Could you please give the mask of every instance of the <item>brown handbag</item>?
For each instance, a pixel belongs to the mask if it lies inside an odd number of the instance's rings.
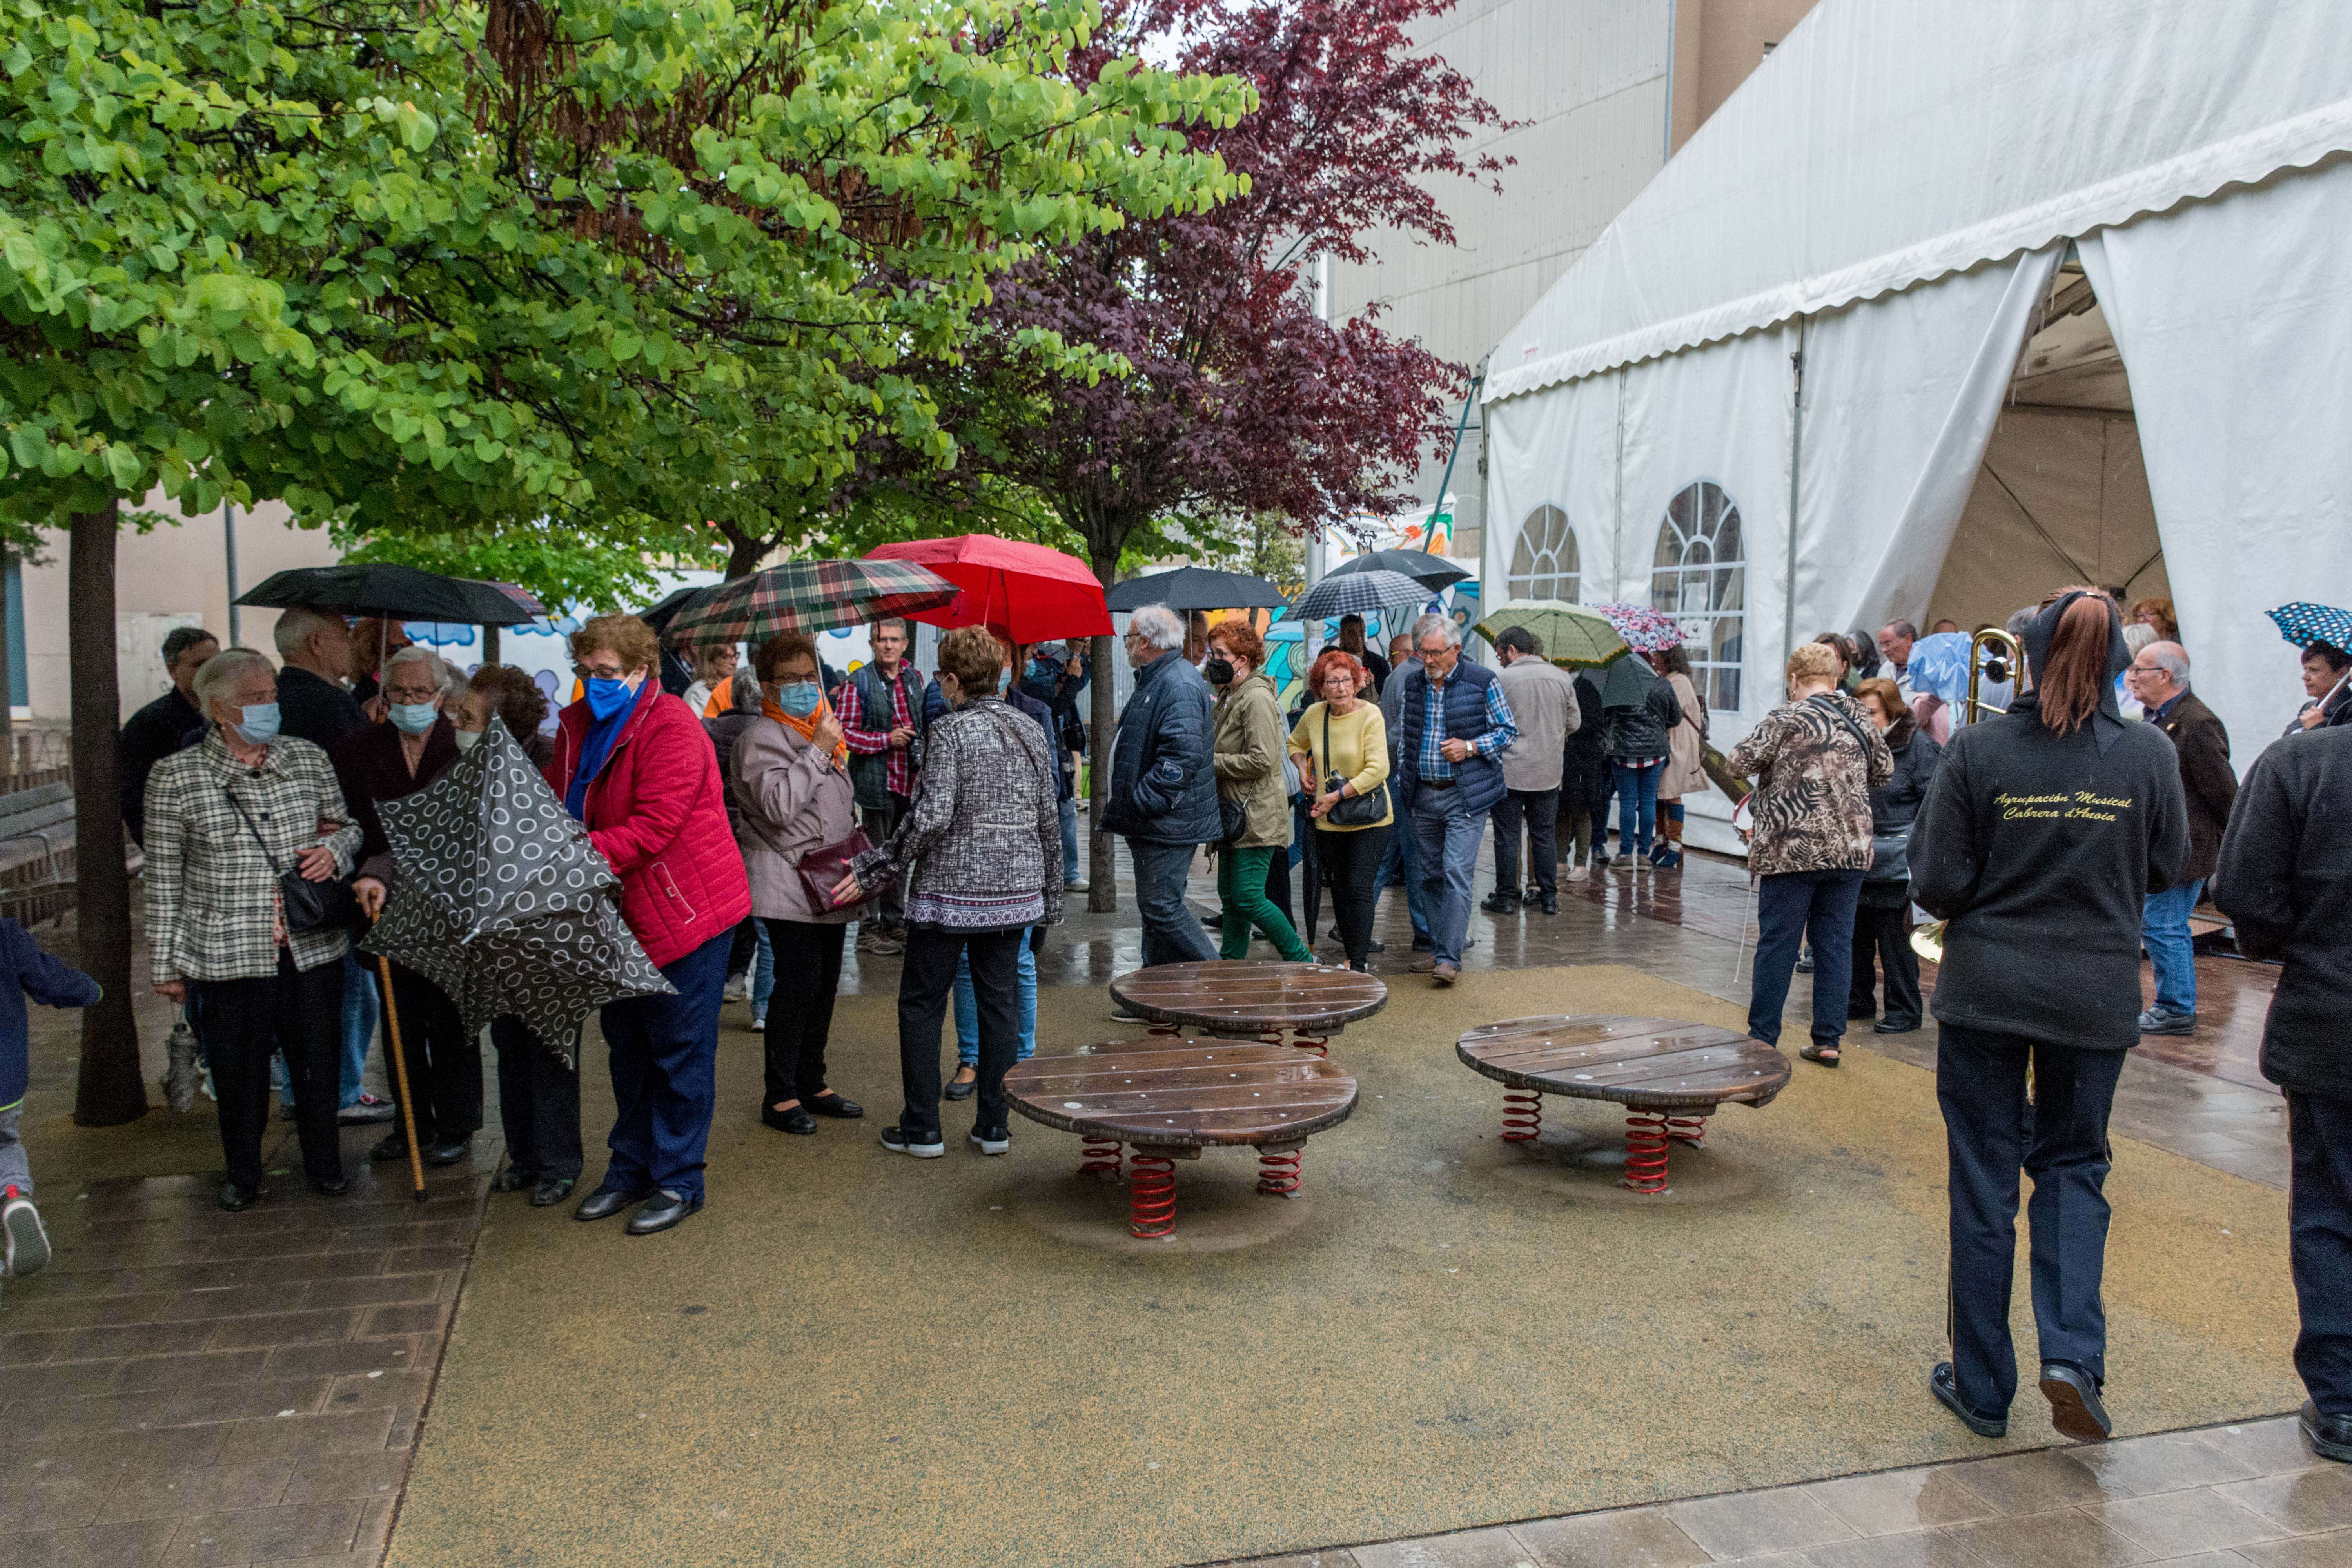
[[[814,909],[829,913],[845,906],[832,898],[833,889],[851,871],[850,861],[875,847],[863,828],[854,828],[850,835],[834,844],[810,851],[802,858],[796,870]]]

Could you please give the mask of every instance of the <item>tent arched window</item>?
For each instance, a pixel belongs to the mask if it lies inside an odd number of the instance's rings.
[[[1507,581],[1509,596],[1516,599],[1556,600],[1571,604],[1580,602],[1580,570],[1578,540],[1564,510],[1548,503],[1533,510],[1521,524]]]
[[[1736,710],[1740,707],[1744,629],[1745,561],[1738,505],[1716,482],[1701,479],[1684,487],[1669,501],[1656,543],[1651,588],[1652,606],[1682,624],[1690,637],[1687,645],[1694,682],[1711,710]]]

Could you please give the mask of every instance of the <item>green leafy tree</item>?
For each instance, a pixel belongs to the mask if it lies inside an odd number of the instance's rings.
[[[691,535],[672,513],[597,491],[635,469],[731,483],[751,459],[816,486],[869,431],[940,446],[919,389],[885,374],[906,354],[948,355],[995,271],[1033,248],[1115,228],[1126,214],[1189,210],[1234,188],[1214,155],[1190,150],[1180,121],[1230,121],[1253,101],[1244,85],[1119,65],[1076,87],[1052,71],[1093,29],[1093,0],[770,0],[761,3],[323,0],[300,11],[243,0],[10,0],[0,37],[0,543],[68,528],[83,945],[109,994],[86,1020],[77,1118],[105,1124],[144,1113],[130,1009],[128,888],[118,848],[111,582],[120,511],[159,490],[188,513],[278,496],[298,514],[425,552],[476,533],[530,552],[534,530],[570,527],[582,550],[661,551]],[[753,396],[772,413],[752,443],[724,421]]]

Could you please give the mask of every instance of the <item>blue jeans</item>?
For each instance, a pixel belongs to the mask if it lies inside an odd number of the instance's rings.
[[[716,1035],[733,932],[730,929],[661,969],[676,994],[633,997],[605,1005],[600,1011],[617,1116],[607,1141],[611,1154],[601,1189],[644,1194],[657,1187],[694,1199],[702,1196],[706,1147],[715,1108]]]
[[[1429,918],[1419,869],[1415,837],[1402,802],[1400,784],[1392,776],[1387,785],[1395,823],[1373,880],[1369,914],[1376,912],[1380,895],[1388,885],[1398,884],[1405,888],[1411,924],[1415,939],[1425,942],[1430,938]]]
[[[2188,922],[2204,885],[2200,879],[2145,897],[2143,939],[2150,957],[2157,985],[2156,1008],[2168,1013],[2193,1016],[2197,1010],[2197,984],[2193,963],[2193,946]]]
[[[1197,846],[1190,844],[1164,844],[1130,837],[1128,841],[1134,872],[1136,900],[1142,924],[1142,958],[1146,967],[1172,963],[1214,961],[1219,955],[1208,942],[1200,922],[1185,904],[1185,887]]]
[[[1062,837],[1063,858],[1062,873],[1066,883],[1082,877],[1076,825],[1076,800],[1073,795],[1059,801],[1058,807]]]
[[[1645,856],[1650,852],[1655,825],[1658,782],[1664,771],[1664,763],[1640,768],[1612,763],[1612,773],[1619,807],[1619,856],[1639,853]]]
[[[1426,908],[1430,916],[1430,938],[1437,962],[1458,965],[1464,949],[1471,904],[1475,860],[1489,813],[1463,809],[1464,795],[1460,789],[1436,790],[1424,784],[1416,791],[1412,811],[1412,825]]]
[[[375,964],[352,952],[344,955],[345,977],[341,1023],[340,1107],[348,1108],[356,1102],[361,1093],[364,1066],[374,1034],[379,1005]]]
[[[1758,893],[1759,935],[1748,1029],[1753,1037],[1776,1046],[1801,940],[1810,934],[1814,959],[1811,1039],[1817,1045],[1834,1045],[1845,1031],[1851,984],[1855,913],[1864,876],[1860,868],[1770,874],[1761,877]]]
[[[952,994],[960,1066],[978,1067],[980,1030],[979,1011],[967,952],[959,955]],[[1037,984],[1035,952],[1024,931],[1017,963],[1019,995],[1019,1041],[1014,1060],[1028,1060],[1035,1049]]]
[[[751,1011],[754,1020],[763,1020],[767,1015],[769,1003],[775,988],[773,950],[772,940],[764,921],[754,920],[752,923],[755,931],[755,950],[751,985]]]

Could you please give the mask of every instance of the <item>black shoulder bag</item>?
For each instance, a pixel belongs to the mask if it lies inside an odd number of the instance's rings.
[[[284,920],[289,931],[304,932],[349,930],[358,916],[358,909],[349,879],[336,878],[316,882],[304,878],[299,867],[289,869],[281,868],[247,811],[226,784],[222,785],[225,794],[252,835],[278,879]]]
[[[1387,812],[1384,792],[1381,795],[1342,795],[1327,812],[1323,820],[1332,826],[1357,827],[1376,825]],[[1323,760],[1328,768],[1333,756],[1329,731],[1330,711],[1327,702],[1323,722]],[[1328,773],[1323,793],[1336,793],[1349,781],[1333,767]]]

